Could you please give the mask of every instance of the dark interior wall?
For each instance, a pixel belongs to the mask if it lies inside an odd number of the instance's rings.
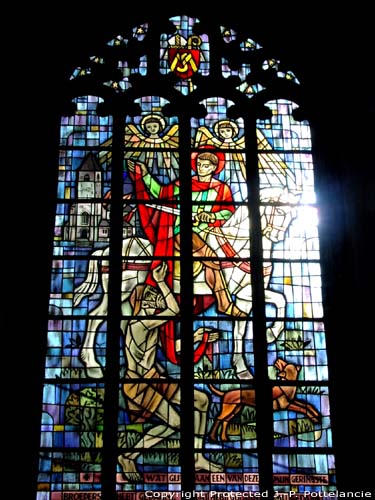
[[[14,435],[18,446],[22,447],[24,476],[32,486],[38,437],[43,366],[52,228],[53,226],[59,107],[62,83],[97,47],[122,31],[122,26],[182,13],[211,19],[235,29],[246,28],[249,36],[265,47],[297,75],[303,86],[306,104],[305,112],[312,126],[316,161],[316,179],[319,195],[323,266],[325,284],[328,342],[332,388],[331,395],[339,486],[343,490],[373,490],[374,423],[372,367],[374,363],[373,339],[374,333],[373,251],[374,215],[374,163],[372,150],[374,142],[374,90],[370,75],[374,44],[371,37],[369,9],[356,4],[356,11],[345,9],[330,13],[312,4],[301,3],[297,9],[283,5],[254,8],[248,1],[244,12],[228,12],[214,3],[204,5],[212,14],[201,15],[192,7],[170,8],[165,2],[154,7],[142,6],[140,14],[117,2],[115,7],[108,4],[99,7],[68,4],[44,8],[30,7],[8,18],[16,34],[7,41],[7,53],[10,57],[8,94],[13,96],[6,147],[11,167],[8,192],[22,196],[19,216],[8,208],[2,213],[9,225],[11,249],[17,248],[17,257],[10,267],[6,311],[9,321],[8,327],[18,372],[23,376],[21,397],[19,381],[11,384],[11,395],[17,408]]]

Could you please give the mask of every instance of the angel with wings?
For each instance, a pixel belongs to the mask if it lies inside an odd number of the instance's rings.
[[[167,126],[165,118],[158,114],[154,113],[149,113],[143,117],[138,125],[131,123],[126,124],[124,140],[125,151],[124,158],[136,158],[145,163],[150,171],[155,167],[162,165],[168,181],[174,181],[178,176],[178,153],[171,151],[154,151],[157,149],[177,149],[179,142],[179,133],[178,124],[174,124],[170,127]],[[99,154],[101,164],[111,158],[111,151],[102,151]],[[103,149],[111,145],[113,139],[110,139],[101,145]],[[163,175],[159,169],[158,173]]]
[[[225,180],[233,184],[244,182],[247,178],[245,156],[243,151],[235,151],[245,149],[245,135],[239,136],[239,127],[235,121],[227,119],[223,119],[215,123],[212,131],[205,126],[198,127],[195,139],[195,147],[201,147],[205,145],[210,145],[222,150],[225,149],[232,150],[225,153],[226,160],[226,164],[229,168],[229,178]],[[290,172],[287,165],[280,155],[272,151],[272,147],[268,140],[261,130],[256,128],[258,155],[258,162],[260,177],[260,183],[268,186],[274,185],[287,186],[287,176],[295,183],[293,176]],[[240,188],[241,192],[245,190]]]
[[[196,135],[195,142],[195,146],[207,145],[213,145],[219,148],[244,149],[245,145],[244,136],[237,139],[236,138],[239,134],[239,128],[236,122],[228,119],[224,119],[215,123],[213,129],[213,134],[208,128],[204,126],[199,127]]]
[[[216,122],[213,127],[213,132],[205,126],[199,127],[196,134],[194,147],[201,148],[207,146],[213,146],[221,150],[225,149],[232,150],[225,153],[225,162],[226,168],[225,177],[225,181],[231,183],[234,195],[239,194],[243,191],[242,200],[246,197],[245,193],[246,189],[245,183],[246,179],[245,157],[242,151],[232,151],[235,150],[243,150],[245,147],[245,136],[238,137],[239,133],[239,127],[235,121],[227,119],[223,119]]]

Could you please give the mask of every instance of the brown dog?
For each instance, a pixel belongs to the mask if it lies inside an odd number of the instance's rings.
[[[220,437],[224,441],[228,440],[227,433],[228,423],[241,411],[244,406],[249,406],[256,407],[256,400],[255,389],[242,389],[232,390],[225,392],[221,391],[209,384],[209,388],[217,395],[222,397],[221,410],[214,423],[210,432],[209,437],[210,441],[217,441],[217,434],[220,423],[222,426]],[[275,386],[272,388],[273,406],[273,410],[287,410],[303,413],[315,423],[319,422],[321,418],[320,413],[310,404],[299,400],[295,398],[297,386]],[[277,358],[274,365],[278,370],[278,377],[284,380],[296,381],[301,367],[287,362],[281,358]]]

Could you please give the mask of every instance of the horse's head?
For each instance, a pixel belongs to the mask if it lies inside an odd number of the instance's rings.
[[[285,238],[285,233],[291,222],[296,216],[296,205],[298,204],[299,198],[288,190],[287,188],[276,187],[274,188],[269,188],[261,189],[260,193],[261,211],[262,235],[275,243],[281,241]]]

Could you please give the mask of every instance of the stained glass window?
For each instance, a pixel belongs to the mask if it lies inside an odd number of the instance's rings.
[[[200,26],[200,19],[177,15],[169,19],[169,29],[146,22],[110,39],[104,48],[71,74],[72,112],[61,117],[56,213],[51,277],[37,494],[38,500],[114,498],[135,499],[175,492],[207,498],[227,492],[277,492],[280,498],[304,498],[306,492],[333,492],[336,488],[330,409],[328,368],[314,168],[309,122],[295,119],[300,83],[294,73],[268,54],[258,42],[238,35],[231,27],[218,26],[214,36],[222,45],[212,47],[210,31]]]

